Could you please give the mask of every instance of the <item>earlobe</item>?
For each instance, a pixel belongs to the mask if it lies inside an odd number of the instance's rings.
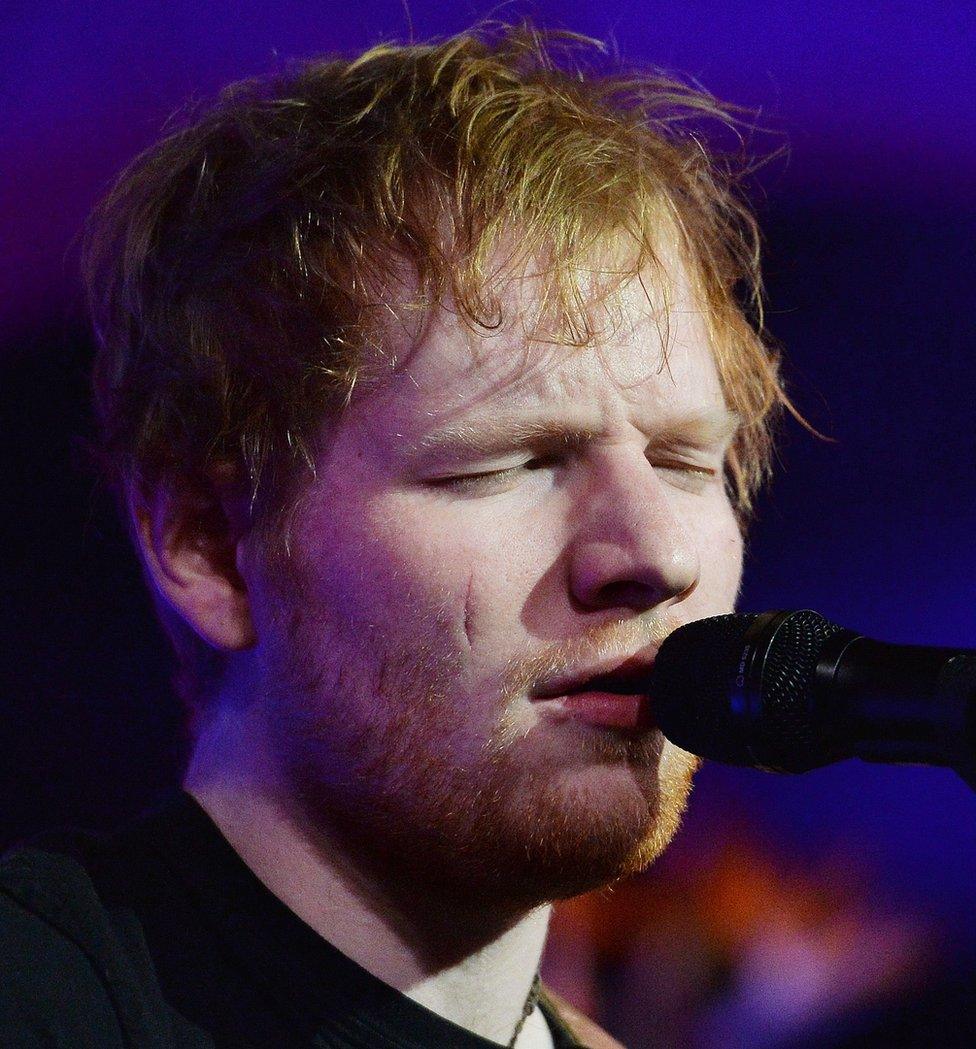
[[[239,651],[253,646],[256,641],[246,583],[238,568],[237,548],[240,541],[227,519],[217,493],[176,493],[160,489],[149,498],[130,497],[129,504],[144,566],[158,592],[180,617],[206,642],[221,651]]]

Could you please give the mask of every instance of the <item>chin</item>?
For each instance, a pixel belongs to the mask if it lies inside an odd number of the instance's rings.
[[[598,764],[566,770],[546,783],[533,798],[530,812],[525,804],[503,821],[510,843],[510,864],[504,887],[530,905],[573,897],[608,885],[644,870],[665,851],[679,828],[701,760],[663,741],[658,761],[646,767]]]

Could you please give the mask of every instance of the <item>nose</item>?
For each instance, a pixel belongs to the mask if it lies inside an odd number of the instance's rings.
[[[679,513],[673,491],[639,450],[618,448],[604,454],[592,466],[590,480],[582,493],[570,558],[570,588],[575,601],[589,610],[616,608],[637,612],[674,602],[696,588],[700,574],[700,558],[696,540]]]

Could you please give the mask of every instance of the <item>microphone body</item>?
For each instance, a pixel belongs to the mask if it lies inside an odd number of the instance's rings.
[[[720,616],[687,624],[667,638],[658,653],[648,681],[650,719],[678,746],[711,760],[783,772],[801,772],[853,757],[875,762],[932,764],[953,767],[969,781],[976,763],[976,650],[892,644],[874,640],[832,623],[814,611],[806,610]]]

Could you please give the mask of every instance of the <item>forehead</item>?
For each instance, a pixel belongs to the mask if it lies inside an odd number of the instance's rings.
[[[451,423],[486,421],[529,413],[556,414],[568,411],[603,417],[626,414],[675,415],[724,405],[721,384],[710,347],[705,316],[683,265],[672,260],[627,280],[609,298],[594,297],[588,308],[597,336],[585,347],[540,341],[535,330],[541,299],[541,278],[522,275],[510,278],[499,291],[504,320],[498,331],[474,332],[454,310],[440,306],[427,316],[423,336],[391,365],[386,374],[377,374],[349,407],[357,425],[402,436],[419,436]]]

